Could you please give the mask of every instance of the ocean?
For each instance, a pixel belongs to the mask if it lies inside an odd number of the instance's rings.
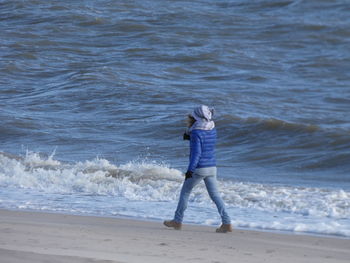
[[[218,133],[217,155],[219,187],[235,228],[327,235],[350,238],[350,4],[348,0],[234,0],[171,0],[100,0],[55,1],[31,0],[0,0],[0,208],[87,215],[121,217],[160,221],[172,218],[188,163],[189,144],[181,139],[185,128],[185,119],[195,106],[204,104],[215,107],[215,120]],[[201,183],[191,195],[184,223],[212,225],[220,225],[220,218],[204,187]]]

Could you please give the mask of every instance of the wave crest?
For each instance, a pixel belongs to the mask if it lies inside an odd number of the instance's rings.
[[[97,195],[108,195],[122,197],[129,200],[155,202],[163,201],[172,202],[177,200],[183,179],[182,172],[166,165],[153,162],[131,162],[119,166],[112,164],[107,160],[99,158],[93,160],[68,164],[62,163],[53,159],[53,154],[46,158],[41,157],[36,153],[29,153],[23,158],[2,153],[0,157],[0,187],[23,188],[32,189],[46,193]],[[219,180],[218,183],[224,200],[229,208],[252,209],[263,211],[297,214],[304,216],[339,218],[350,218],[350,192],[339,190],[271,185],[236,182],[229,180]],[[193,190],[189,201],[201,206],[210,203],[204,184],[201,184]]]

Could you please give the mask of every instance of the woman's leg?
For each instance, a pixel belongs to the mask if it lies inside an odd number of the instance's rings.
[[[175,214],[174,221],[178,223],[182,223],[184,214],[185,209],[186,210],[189,197],[190,194],[192,190],[192,189],[204,178],[195,173],[194,173],[192,177],[184,181],[181,191],[179,200],[177,208]]]
[[[224,224],[231,224],[231,220],[225,209],[225,205],[220,195],[218,190],[216,176],[208,176],[204,178],[205,184],[210,197],[212,200],[216,205],[219,213],[221,217],[223,225]]]

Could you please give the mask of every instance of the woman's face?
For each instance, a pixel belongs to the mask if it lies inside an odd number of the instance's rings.
[[[196,120],[190,115],[188,115],[187,118],[186,123],[188,128],[189,128],[193,125]]]

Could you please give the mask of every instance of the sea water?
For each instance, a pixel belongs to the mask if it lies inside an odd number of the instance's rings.
[[[0,1],[0,174],[0,208],[133,218],[159,221],[172,218],[188,163],[188,142],[182,140],[186,115],[197,105],[206,104],[216,108],[215,120],[218,132],[217,157],[219,187],[235,227],[332,235],[350,237],[350,19],[350,4],[347,0],[327,1],[284,1],[280,0],[226,1],[195,0],[191,1],[132,0],[124,1],[33,1]],[[184,223],[220,225],[220,218],[206,191],[203,183],[192,192]]]

